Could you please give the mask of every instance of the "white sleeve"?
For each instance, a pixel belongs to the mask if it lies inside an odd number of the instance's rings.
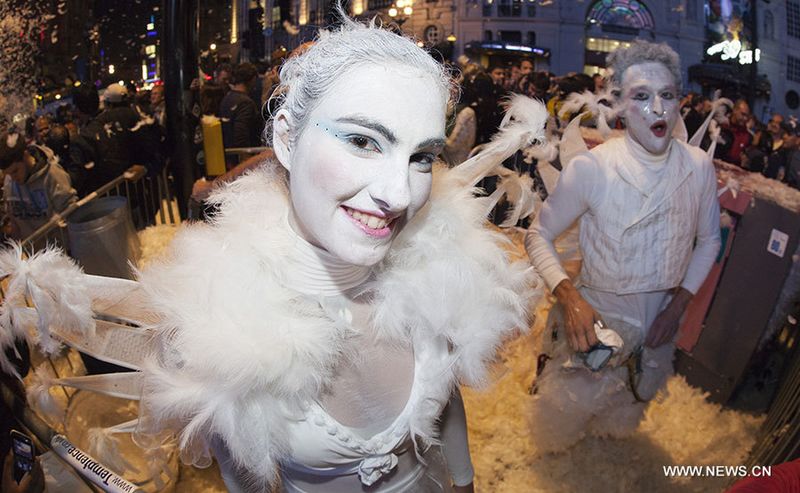
[[[708,158],[703,164],[703,183],[698,211],[696,239],[696,244],[691,256],[690,262],[685,276],[681,286],[694,294],[699,290],[714,263],[719,251],[721,243],[720,234],[720,212],[717,194],[717,183],[715,169]]]
[[[465,410],[459,389],[456,388],[443,412],[441,420],[441,437],[443,454],[453,482],[457,486],[464,486],[473,482],[474,470],[469,451]]]
[[[568,277],[560,261],[554,245],[555,239],[570,226],[573,222],[587,211],[591,202],[591,195],[595,193],[598,179],[595,175],[596,163],[589,154],[583,154],[575,157],[561,173],[555,188],[546,200],[528,232],[525,241],[526,250],[533,264],[551,291],[562,281]]]

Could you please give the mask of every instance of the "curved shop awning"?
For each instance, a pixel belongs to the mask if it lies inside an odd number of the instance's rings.
[[[490,55],[497,54],[520,56],[527,55],[549,59],[550,55],[550,50],[545,48],[530,46],[517,43],[498,41],[474,41],[466,44],[464,48],[467,53],[477,53]]]

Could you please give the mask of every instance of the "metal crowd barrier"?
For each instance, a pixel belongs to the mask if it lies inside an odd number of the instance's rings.
[[[177,224],[181,221],[170,186],[169,176],[165,167],[156,177],[145,176],[143,167],[134,166],[121,175],[72,204],[59,213],[53,215],[48,222],[20,242],[26,251],[32,251],[36,245],[53,242],[62,245],[67,244],[65,229],[66,222],[75,211],[98,198],[114,195],[128,197],[132,222],[137,230],[156,224]]]
[[[32,255],[40,245],[51,244],[67,245],[66,224],[72,214],[99,198],[110,196],[125,196],[134,207],[130,208],[131,219],[137,230],[159,224],[178,224],[181,220],[170,186],[170,178],[166,170],[153,177],[145,176],[145,169],[139,166],[134,166],[118,177],[82,198],[54,216],[46,223],[20,242],[25,255]],[[82,480],[95,491],[126,492],[142,491],[118,476],[87,453],[71,444],[62,434],[63,430],[53,429],[25,400],[25,392],[20,382],[10,375],[0,374],[0,399],[12,414],[16,426],[31,436],[39,453],[52,450],[78,473]],[[68,356],[47,357],[30,348],[31,366],[29,371],[33,372],[34,363],[41,362],[53,373],[53,378],[61,378],[75,375],[75,368]],[[59,391],[68,402],[77,390],[60,386]],[[0,278],[0,301],[5,299],[5,283]],[[109,485],[108,477],[114,478],[114,484]],[[87,469],[86,462],[92,463],[92,468]]]

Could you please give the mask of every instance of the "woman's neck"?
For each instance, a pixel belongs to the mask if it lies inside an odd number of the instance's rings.
[[[371,267],[350,264],[313,245],[297,234],[298,233],[287,222],[286,226],[294,240],[289,255],[289,264],[286,270],[286,283],[289,288],[309,295],[336,296],[362,284],[368,279],[371,273]]]

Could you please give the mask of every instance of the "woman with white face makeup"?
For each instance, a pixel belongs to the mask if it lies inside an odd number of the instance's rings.
[[[499,235],[484,228],[487,207],[471,194],[472,177],[466,182],[456,173],[433,165],[444,143],[445,116],[453,85],[444,69],[412,41],[375,26],[356,23],[343,17],[342,27],[322,34],[307,52],[286,62],[281,70],[281,97],[269,134],[277,158],[214,193],[210,200],[221,210],[210,225],[192,225],[177,236],[169,259],[141,274],[141,281],[159,310],[158,349],[147,370],[138,440],[144,444],[165,428],[177,432],[184,461],[203,467],[216,457],[230,491],[262,491],[279,478],[283,492],[413,492],[473,490],[462,405],[457,397],[448,405],[441,434],[436,425],[457,383],[479,384],[502,336],[525,324],[525,310],[535,284],[530,270],[508,261]],[[434,444],[441,437],[446,466]]]
[[[688,303],[704,281],[720,248],[719,215],[714,167],[704,152],[672,137],[679,118],[680,63],[677,54],[666,45],[637,41],[630,48],[616,51],[609,56],[613,83],[621,88],[621,112],[627,125],[624,137],[612,139],[570,160],[526,237],[526,247],[534,265],[558,300],[562,331],[550,350],[556,361],[548,365],[537,381],[538,392],[533,411],[534,439],[542,451],[564,450],[586,434],[621,436],[634,431],[644,411],[643,402],[661,388],[672,371],[673,340]],[[567,276],[552,245],[556,237],[579,219],[582,262],[580,277],[574,283]],[[574,359],[578,352],[595,373],[578,364],[585,371],[565,372],[560,364]],[[590,353],[612,355],[610,346],[615,346],[615,357],[593,367]],[[625,367],[627,354],[639,359],[642,374]],[[606,328],[616,331],[625,343],[613,342]],[[632,396],[627,387],[642,377]]]

